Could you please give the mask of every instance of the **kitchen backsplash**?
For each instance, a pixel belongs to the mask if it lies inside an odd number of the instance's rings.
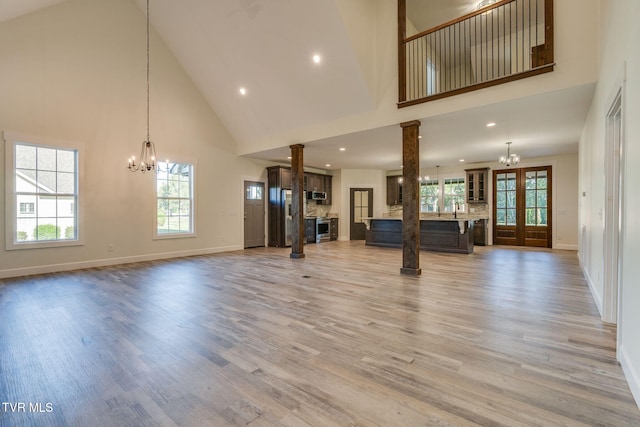
[[[490,209],[488,204],[475,204],[471,205],[467,205],[467,210],[461,214],[467,217],[480,218],[489,218],[489,213]],[[402,216],[403,210],[401,205],[396,205],[392,206],[387,206],[388,212],[383,214],[383,218],[401,218]],[[437,216],[437,213],[421,213],[421,217],[430,217]],[[446,214],[442,212],[442,215],[450,216],[453,213],[447,212]],[[473,212],[469,211],[473,208]]]
[[[314,202],[316,201],[307,201],[306,208],[306,216],[327,217],[331,208],[331,205],[319,205]]]

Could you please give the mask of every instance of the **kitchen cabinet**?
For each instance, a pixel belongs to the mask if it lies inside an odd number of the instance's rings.
[[[322,201],[317,201],[318,204],[327,205],[331,205],[332,183],[332,175],[309,173],[305,173],[304,179],[305,181],[305,191],[311,191],[322,192],[326,193],[327,198]]]
[[[391,206],[398,205],[402,205],[402,176],[387,176],[387,205]]]
[[[333,241],[338,240],[338,218],[330,218],[330,240]]]
[[[487,219],[478,219],[474,221],[473,235],[474,245],[484,246],[487,245]]]
[[[267,167],[268,184],[268,247],[283,247],[286,245],[285,236],[285,202],[282,189],[291,189],[291,169],[280,166]]]
[[[330,175],[324,175],[323,178],[323,186],[324,190],[323,190],[326,194],[326,199],[321,203],[324,205],[331,205],[332,203],[331,199],[332,197],[332,176]]]
[[[465,170],[467,178],[467,203],[471,204],[484,203],[488,203],[488,172],[489,168],[480,168],[476,169],[467,169]]]
[[[323,176],[318,174],[310,173],[305,173],[306,191],[315,191],[319,192],[323,191],[324,185]]]
[[[305,221],[305,237],[306,243],[316,243],[316,219],[314,218],[306,218]]]

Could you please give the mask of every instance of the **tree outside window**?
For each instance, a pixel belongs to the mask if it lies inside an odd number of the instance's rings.
[[[176,235],[193,234],[193,165],[184,163],[173,163],[159,162],[160,171],[157,175],[157,205],[156,232],[158,236],[163,235]]]

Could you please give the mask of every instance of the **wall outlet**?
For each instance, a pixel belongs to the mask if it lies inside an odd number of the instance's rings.
[[[114,249],[113,244],[108,244],[107,247],[107,251],[109,252],[113,252]]]

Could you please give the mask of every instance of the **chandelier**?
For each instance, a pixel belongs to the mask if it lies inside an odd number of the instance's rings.
[[[149,30],[150,26],[149,11],[149,0],[147,0],[146,5],[146,77],[146,110],[147,122],[146,120],[147,135],[146,140],[142,142],[140,156],[137,164],[135,156],[131,156],[128,160],[128,169],[132,172],[142,171],[142,173],[149,171],[159,172],[159,166],[158,166],[154,143],[150,139],[150,130],[149,132],[150,114],[149,102],[150,94],[150,53]]]
[[[507,154],[499,157],[499,162],[502,164],[508,167],[512,165],[516,165],[518,164],[520,160],[520,156],[519,155],[510,153],[510,146],[513,142],[507,142]]]

